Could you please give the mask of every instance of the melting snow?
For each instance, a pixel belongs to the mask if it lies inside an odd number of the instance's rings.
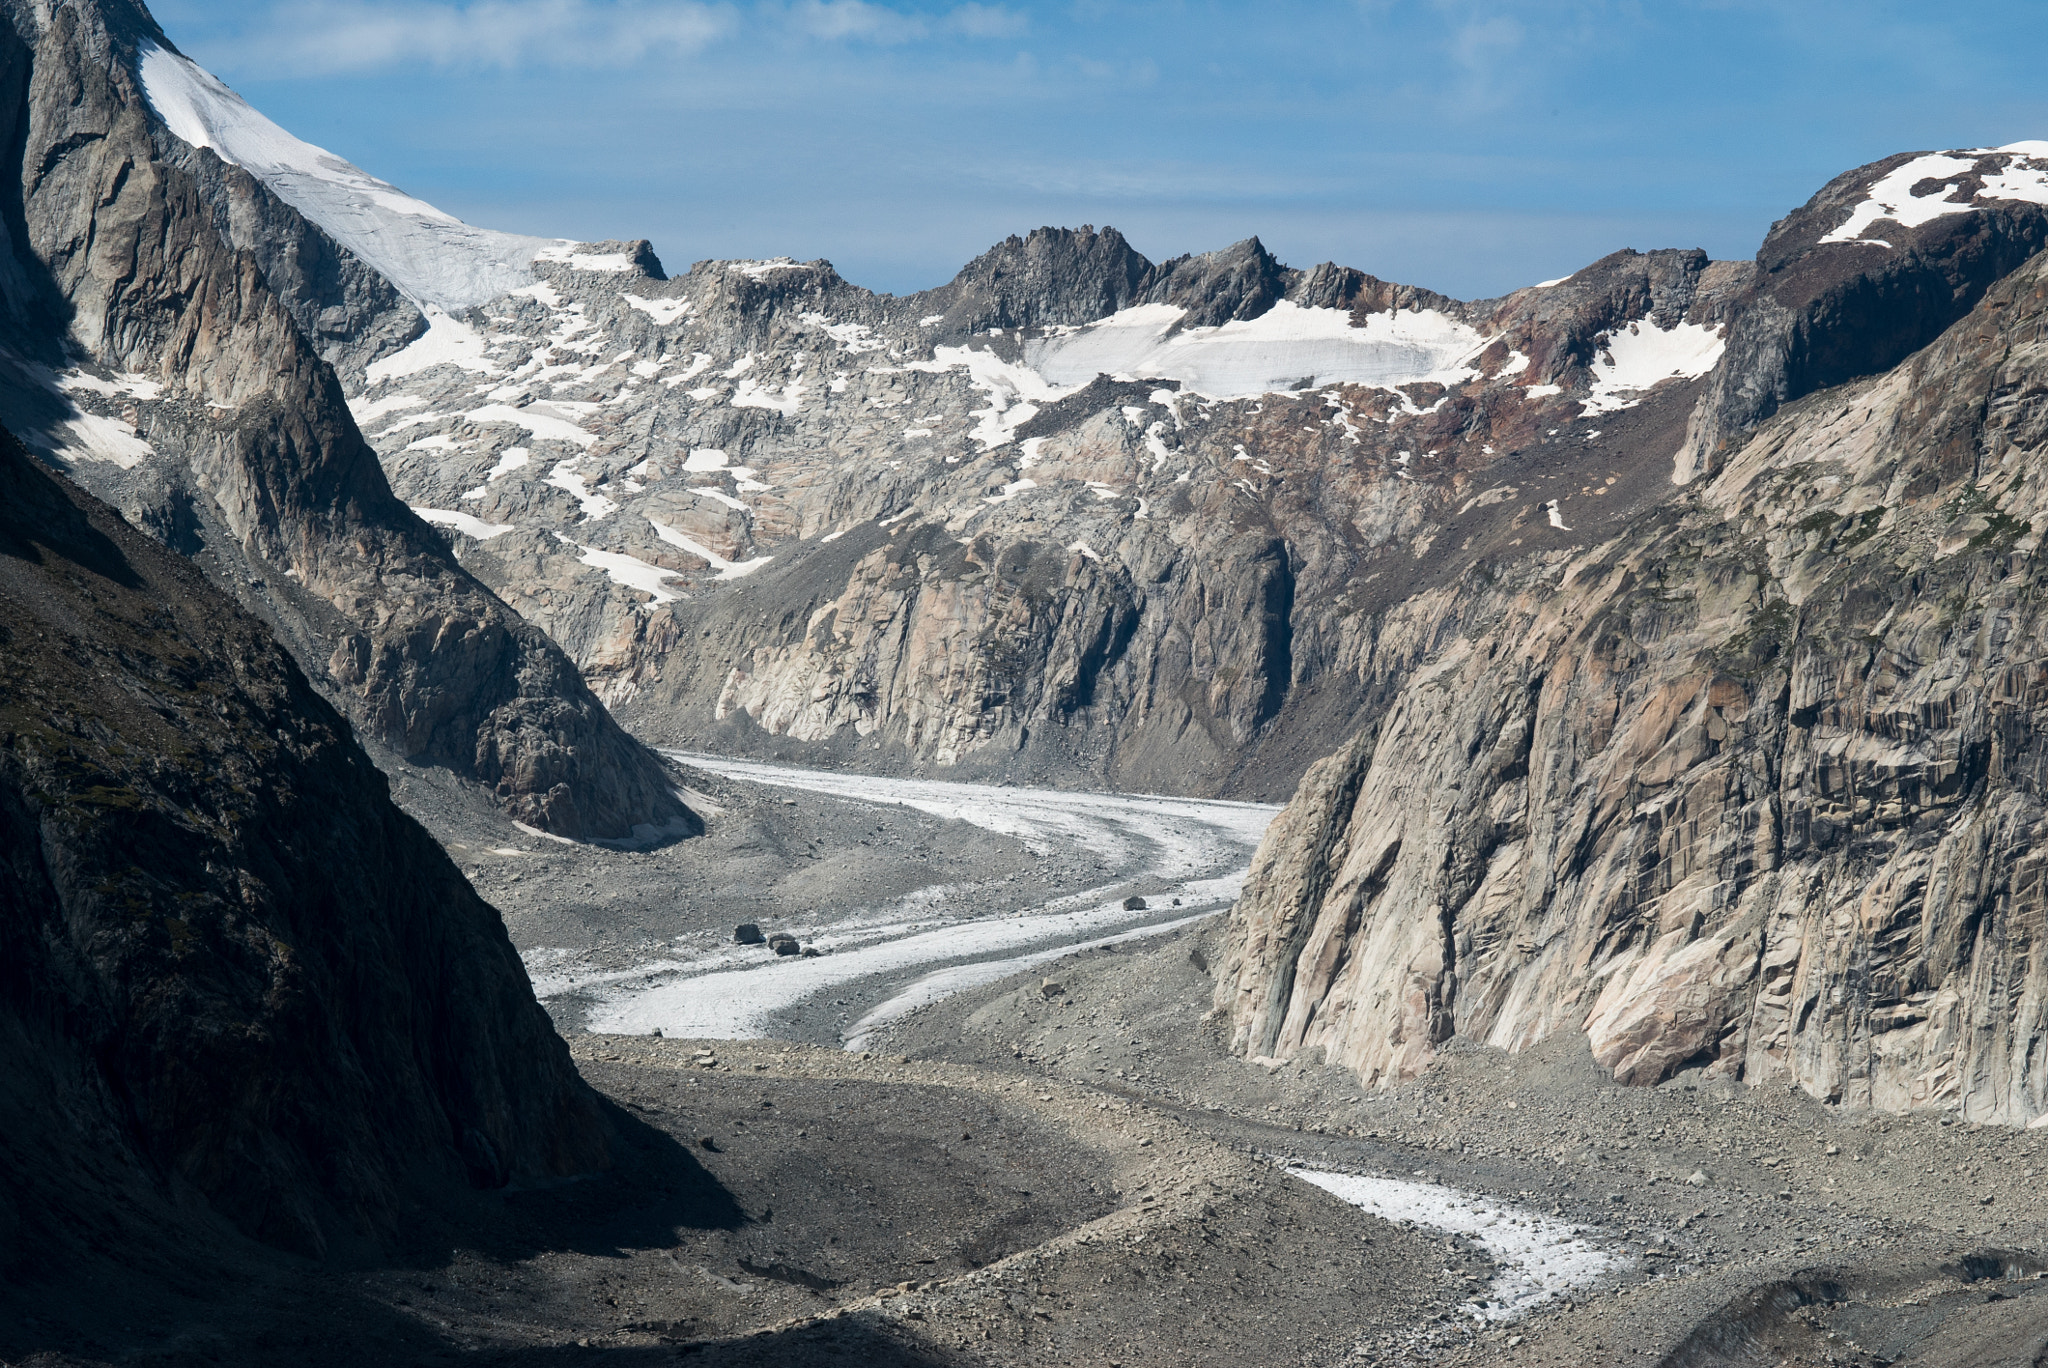
[[[776,412],[786,418],[794,416],[800,406],[806,387],[801,379],[793,379],[783,386],[780,397],[770,388],[759,384],[751,378],[742,378],[728,403],[735,408],[757,408]]]
[[[672,326],[690,311],[689,301],[684,299],[645,299],[630,293],[622,293],[621,298],[631,307],[647,315],[659,326]]]
[[[411,511],[428,523],[453,529],[479,541],[486,541],[514,530],[514,525],[489,523],[465,513],[414,506]]]
[[[1869,197],[1854,207],[1846,221],[1819,239],[1823,243],[1861,242],[1890,248],[1890,242],[1862,239],[1862,234],[1877,221],[1891,221],[1912,229],[1942,216],[1973,211],[1979,202],[2009,200],[2048,204],[2048,143],[2036,141],[2009,144],[2004,147],[1929,154],[1910,160],[1870,185]],[[1951,201],[1955,187],[1945,185],[1924,196],[1914,195],[1913,186],[1926,179],[1942,180],[1970,171],[1981,159],[2002,156],[2005,165],[1995,174],[1985,178],[1984,188],[1969,200]]]
[[[672,602],[683,596],[666,586],[666,580],[680,578],[680,574],[624,554],[605,551],[582,545],[556,532],[557,540],[575,547],[582,553],[577,557],[580,563],[602,570],[613,583],[650,594],[657,603]]]
[[[572,469],[574,461],[566,461],[557,464],[542,483],[570,492],[578,501],[585,521],[601,520],[617,510],[617,504],[609,498],[588,489],[584,477]]]
[[[661,540],[705,561],[716,571],[718,579],[736,579],[750,574],[769,563],[774,558],[769,556],[757,557],[745,562],[733,562],[708,549],[677,530],[650,517],[649,522]]]
[[[67,463],[80,458],[113,464],[122,469],[130,469],[155,455],[154,449],[124,422],[94,414],[76,411],[71,416],[42,428],[23,429],[21,434],[28,445]]]
[[[149,104],[171,133],[193,146],[211,148],[224,160],[240,165],[418,302],[451,311],[481,304],[531,280],[530,262],[541,249],[559,245],[548,240],[476,229],[366,173],[336,155],[298,139],[255,110],[218,79],[184,57],[145,39],[139,46],[139,75]]]
[[[1581,413],[1588,414],[1618,410],[1636,402],[1635,395],[1670,377],[1694,378],[1707,373],[1718,362],[1726,343],[1716,329],[1686,322],[1662,331],[1645,318],[1609,335],[1593,365],[1594,383]]]
[[[1406,1221],[1441,1232],[1462,1234],[1476,1239],[1503,1268],[1490,1287],[1492,1305],[1483,1308],[1468,1302],[1464,1309],[1475,1317],[1496,1321],[1512,1320],[1568,1292],[1597,1283],[1618,1265],[1618,1259],[1583,1237],[1578,1227],[1523,1207],[1487,1199],[1452,1188],[1408,1180],[1368,1177],[1291,1167],[1284,1171],[1388,1221]]]

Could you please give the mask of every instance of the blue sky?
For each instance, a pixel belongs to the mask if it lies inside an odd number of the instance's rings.
[[[851,281],[896,293],[938,284],[997,239],[1042,224],[1114,224],[1154,260],[1258,235],[1291,266],[1332,259],[1388,278],[1475,298],[1566,273],[1618,247],[1704,247],[1718,257],[1751,255],[1767,226],[1837,173],[1894,151],[1987,145],[2048,136],[2048,7],[2035,3],[1915,4],[1821,0],[1546,0],[1353,0],[1349,3],[877,3],[872,0],[447,0],[160,0],[151,7],[175,43],[289,129],[467,220],[490,227],[573,238],[649,237],[672,272],[704,257],[829,257]]]

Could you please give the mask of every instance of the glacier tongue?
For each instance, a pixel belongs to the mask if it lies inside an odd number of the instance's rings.
[[[241,166],[418,303],[456,312],[532,283],[531,263],[539,252],[571,244],[475,228],[375,178],[336,155],[299,139],[261,114],[217,78],[181,55],[147,41],[141,48],[139,74],[148,103],[171,132],[193,146],[210,148],[225,160]]]

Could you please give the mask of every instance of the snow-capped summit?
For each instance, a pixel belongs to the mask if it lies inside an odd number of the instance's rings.
[[[330,152],[299,139],[261,114],[221,81],[184,56],[147,40],[140,46],[139,73],[149,104],[173,135],[243,167],[416,302],[453,312],[480,304],[532,283],[531,264],[538,253],[567,243],[475,228],[373,176]]]

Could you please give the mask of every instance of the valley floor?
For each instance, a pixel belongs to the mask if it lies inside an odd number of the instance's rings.
[[[993,818],[947,787],[744,770],[698,759],[706,838],[640,854],[564,846],[507,827],[424,775],[397,771],[394,786],[501,908],[588,1080],[609,1100],[632,1151],[621,1171],[585,1184],[486,1199],[463,1218],[470,1233],[390,1265],[343,1274],[232,1255],[239,1280],[150,1302],[118,1328],[54,1299],[46,1323],[13,1325],[0,1343],[8,1362],[633,1364],[1092,1365],[1102,1368],[1369,1364],[2035,1364],[2048,1346],[2048,1136],[1832,1110],[1802,1095],[1684,1077],[1658,1089],[1617,1089],[1573,1039],[1514,1056],[1454,1040],[1435,1071],[1394,1091],[1365,1094],[1347,1072],[1306,1062],[1270,1067],[1229,1056],[1209,1008],[1218,898],[1190,896],[1240,871],[1268,810],[1016,792]],[[783,959],[729,945],[734,921],[791,930],[827,954]],[[650,1031],[656,1022],[716,1021],[728,1039]],[[650,1014],[638,1033],[592,1033],[639,1010]],[[817,975],[778,995],[760,990],[775,974]]]

